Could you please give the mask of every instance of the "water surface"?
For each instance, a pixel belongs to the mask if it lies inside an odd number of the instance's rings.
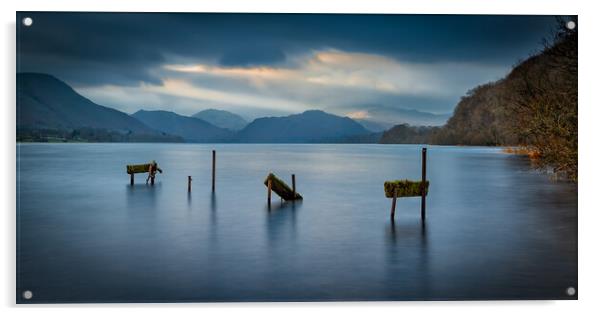
[[[550,181],[547,176],[531,171],[527,160],[502,153],[496,148],[428,147],[428,177],[431,183],[427,204],[427,221],[421,225],[419,197],[398,199],[396,221],[389,221],[390,200],[384,197],[383,181],[400,178],[420,179],[420,147],[411,145],[341,145],[57,144],[19,144],[18,148],[17,301],[22,302],[305,301],[317,300],[564,299],[569,286],[577,287],[577,185]],[[303,202],[283,203],[274,195],[271,209],[267,209],[264,179],[270,170],[289,182],[291,172],[296,174],[298,191],[304,196]],[[144,184],[145,175],[136,174],[136,184],[131,188],[125,165],[153,160],[164,170],[153,187]],[[217,193],[211,194],[211,149],[217,150]],[[20,297],[24,290],[32,290],[33,299],[26,301]],[[187,193],[187,178],[193,178],[191,195]]]

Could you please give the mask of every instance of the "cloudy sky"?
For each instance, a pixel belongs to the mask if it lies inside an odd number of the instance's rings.
[[[352,15],[256,14],[135,14],[113,13],[18,13],[18,21],[27,15],[35,21],[31,27],[18,26],[18,71],[49,73],[68,83],[80,93],[97,103],[131,113],[141,109],[161,109],[189,115],[207,108],[219,108],[239,113],[248,119],[301,112],[308,109],[320,109],[336,114],[379,121],[403,121],[404,109],[439,114],[450,114],[461,96],[474,86],[503,77],[518,60],[523,59],[540,48],[542,38],[550,34],[555,25],[555,18],[550,16]]]

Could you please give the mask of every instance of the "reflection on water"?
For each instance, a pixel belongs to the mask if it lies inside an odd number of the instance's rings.
[[[296,221],[297,213],[301,208],[302,204],[302,200],[300,201],[285,201],[274,203],[270,206],[266,205],[266,217],[267,221],[266,225],[267,237],[268,242],[271,246],[275,246],[279,244],[289,246],[291,241],[295,239],[297,233],[296,230]],[[273,249],[271,247],[267,249]]]
[[[420,299],[425,300],[432,299],[429,289],[430,280],[429,275],[429,260],[428,237],[427,225],[419,219],[418,221],[399,223],[392,221],[386,227],[388,244],[387,255],[387,267],[385,275],[399,282],[405,282],[407,292],[403,294],[406,299]],[[388,298],[394,299],[395,295]],[[390,290],[394,291],[395,287]]]
[[[527,161],[486,148],[430,147],[428,177],[431,182],[427,204],[427,222],[420,222],[420,198],[398,198],[395,222],[389,220],[390,200],[384,197],[382,181],[401,178],[420,179],[420,146],[388,145],[212,145],[180,144],[21,144],[18,171],[18,292],[32,290],[35,302],[75,302],[351,300],[567,298],[565,288],[577,285],[577,185],[552,181],[530,170]],[[303,201],[283,202],[275,194],[269,208],[263,179],[270,170],[287,180],[289,174],[296,173],[297,189],[304,197]],[[142,183],[130,186],[124,165],[155,159],[164,170],[153,187]],[[218,150],[218,187],[211,193],[211,152]],[[187,192],[187,178],[190,174],[195,180],[191,193]],[[89,169],[90,164],[104,168]]]

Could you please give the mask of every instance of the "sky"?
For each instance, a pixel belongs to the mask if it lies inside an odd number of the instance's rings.
[[[250,120],[258,117],[286,115],[312,109],[378,122],[401,123],[409,110],[450,116],[459,99],[475,86],[503,78],[516,63],[540,50],[543,37],[549,36],[557,24],[554,16],[400,15],[284,14],[116,13],[59,13],[19,12],[17,22],[27,16],[34,20],[29,28],[17,23],[17,72],[46,72],[66,82],[78,92],[97,103],[132,114],[140,109],[173,111],[183,115],[191,115],[203,109],[214,108],[232,111]]]

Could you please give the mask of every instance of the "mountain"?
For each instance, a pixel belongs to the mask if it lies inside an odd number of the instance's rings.
[[[131,115],[145,124],[163,132],[182,137],[185,140],[191,142],[226,142],[232,140],[234,133],[226,129],[217,127],[201,119],[179,115],[175,113],[167,111],[149,111],[141,110]]]
[[[401,124],[395,126],[388,130],[383,133],[382,136],[378,142],[382,144],[397,144],[401,143],[406,144],[423,144],[428,143],[433,132],[433,130],[437,129],[436,127],[418,126],[412,126],[408,124]]]
[[[17,78],[17,111],[18,115],[17,122],[18,127],[25,128],[70,129],[84,127],[139,132],[154,133],[154,131],[142,123],[123,112],[96,104],[82,96],[65,83],[50,75],[34,73],[18,73]]]
[[[383,122],[393,123],[392,119],[394,119],[397,124],[400,122],[416,126],[440,126],[445,124],[447,120],[451,115],[449,114],[436,114],[428,112],[425,112],[413,109],[397,108],[388,108],[373,109],[375,113],[373,120],[380,118]],[[391,124],[390,127],[396,124]]]
[[[85,130],[83,134],[101,141],[178,141],[178,139],[163,134],[150,128],[141,122],[120,111],[96,104],[79,94],[64,82],[48,74],[34,73],[17,73],[17,138],[21,140],[32,140],[43,141],[49,135],[55,138],[66,140],[63,136],[70,133],[77,134]],[[89,140],[83,138],[79,140]]]
[[[353,119],[369,131],[379,133],[377,132],[382,132],[392,127],[392,124],[384,123],[366,119]]]
[[[212,109],[208,109],[199,112],[191,116],[203,120],[217,127],[229,129],[233,131],[237,131],[242,129],[249,123],[239,115],[223,110]]]
[[[370,132],[358,123],[347,117],[341,117],[317,110],[311,110],[302,113],[283,117],[269,117],[256,119],[238,133],[238,140],[241,142],[274,143],[314,143],[337,142],[350,137],[370,134]]]

